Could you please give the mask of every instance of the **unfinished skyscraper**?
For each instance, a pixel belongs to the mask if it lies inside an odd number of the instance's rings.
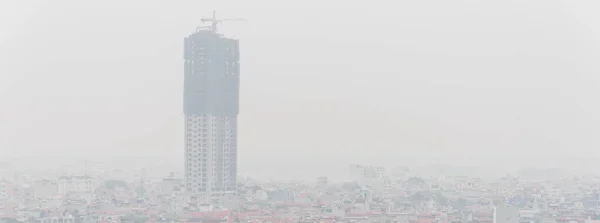
[[[239,94],[239,76],[240,72],[238,40],[226,38],[216,32],[216,25],[219,21],[213,18],[213,26],[206,29],[199,28],[192,34],[185,39],[184,60],[184,103],[185,125],[185,184],[189,191],[195,194],[202,194],[211,196],[236,193],[237,158],[237,122]]]

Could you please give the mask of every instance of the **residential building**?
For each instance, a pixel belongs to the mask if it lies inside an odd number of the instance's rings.
[[[40,180],[35,182],[34,182],[32,186],[33,191],[35,199],[41,199],[50,197],[54,196],[58,194],[59,188],[58,184],[56,181],[46,180]],[[63,185],[63,188],[65,189],[69,186]],[[66,180],[62,182],[66,184]],[[65,191],[67,190],[62,190]]]
[[[324,176],[322,176],[317,178],[317,187],[326,187],[328,184],[328,177]]]
[[[90,202],[95,199],[95,195],[94,191],[97,185],[94,185],[93,178],[88,176],[64,176],[59,178],[58,183],[58,194],[65,195],[71,197],[75,199],[81,199]]]
[[[240,73],[238,40],[227,38],[217,33],[214,26],[210,29],[199,29],[194,33],[185,38],[184,59],[184,103],[185,125],[185,186],[191,193],[215,196],[236,193],[237,157],[237,126],[239,87],[239,77]]]
[[[7,202],[13,200],[12,188],[10,183],[8,181],[4,180],[0,180],[0,203]]]
[[[503,206],[499,206],[494,208],[493,217],[493,223],[519,223],[520,221],[519,207]]]

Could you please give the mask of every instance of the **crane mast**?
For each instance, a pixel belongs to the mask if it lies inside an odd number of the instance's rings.
[[[213,11],[212,16],[211,18],[205,18],[207,17],[201,18],[201,22],[206,23],[204,22],[209,22],[212,24],[209,26],[210,30],[214,33],[217,33],[218,24],[224,21],[246,21],[246,20],[241,18],[225,19],[217,19],[216,15],[216,11]]]

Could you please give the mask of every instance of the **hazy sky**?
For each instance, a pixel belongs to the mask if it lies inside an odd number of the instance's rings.
[[[323,162],[339,153],[346,160],[376,163],[417,156],[424,162],[443,162],[506,165],[567,165],[600,158],[600,105],[596,97],[600,94],[600,16],[596,15],[600,5],[597,1],[519,0],[485,1],[472,0],[366,1],[280,1],[114,0],[92,1],[70,0],[1,0],[0,6],[0,157],[27,156],[101,156],[124,155],[164,156],[175,160],[183,157],[182,83],[183,79],[183,38],[201,24],[200,19],[216,9],[219,17],[246,18],[248,22],[232,22],[221,25],[221,31],[230,37],[241,38],[241,112],[239,118],[239,148],[242,167],[265,157],[280,157],[291,162],[293,154],[299,156],[296,161],[311,162],[310,155]],[[565,157],[569,158],[560,164],[555,161]]]

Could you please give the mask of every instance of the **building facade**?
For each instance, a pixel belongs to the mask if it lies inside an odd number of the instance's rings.
[[[0,204],[1,204],[5,202],[12,201],[14,198],[12,191],[12,187],[10,183],[8,181],[1,179],[0,180]]]
[[[199,30],[184,39],[184,104],[185,126],[185,187],[194,194],[215,195],[231,194],[236,192],[237,161],[237,122],[239,94],[239,44],[238,40],[226,38],[211,30]]]
[[[40,180],[35,182],[34,182],[32,186],[33,188],[34,198],[39,199],[43,199],[52,197],[57,195],[59,191],[59,185],[56,181],[46,180]],[[67,180],[63,178],[62,180],[61,178],[61,189],[62,189],[61,193],[65,194],[68,186]]]
[[[86,194],[92,194],[94,190],[93,178],[86,176],[63,176],[58,179],[57,187],[58,193],[63,195],[71,193]]]
[[[519,210],[517,207],[505,206],[499,206],[494,208],[493,215],[493,223],[519,223],[520,221],[520,217]]]

